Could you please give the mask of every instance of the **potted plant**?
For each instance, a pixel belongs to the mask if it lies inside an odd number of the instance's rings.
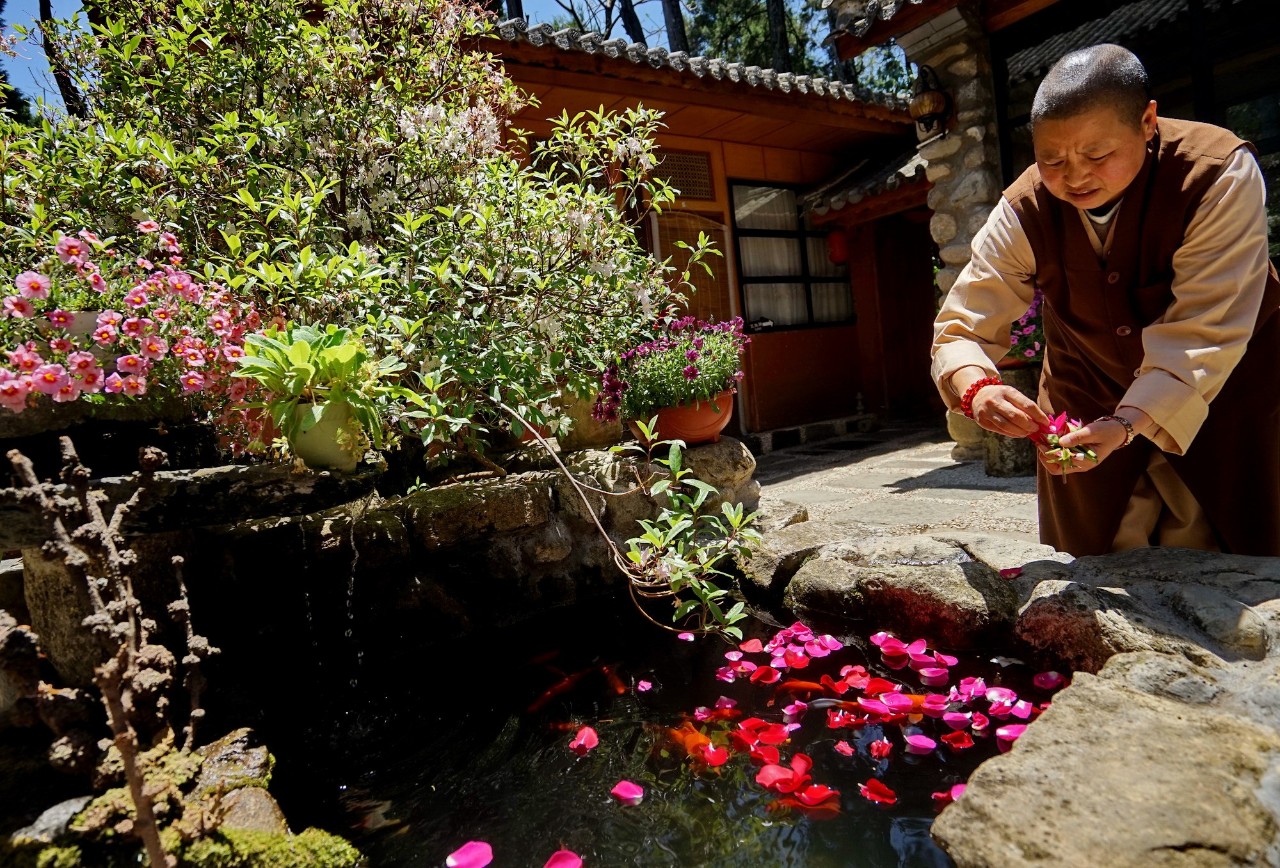
[[[647,420],[656,415],[658,433],[665,439],[678,439],[690,444],[717,441],[731,414],[736,384],[742,379],[741,354],[750,339],[744,335],[741,318],[723,322],[706,322],[688,316],[661,322],[658,336],[623,353],[617,362],[606,369],[593,414],[598,420]],[[633,424],[632,429],[639,439],[641,435]]]
[[[1009,354],[997,363],[997,367],[1003,370],[1038,365],[1043,359],[1044,337],[1041,311],[1043,303],[1043,294],[1038,287],[1034,293],[1031,304],[1026,312],[1011,325]]]
[[[261,324],[253,305],[237,301],[221,286],[200,279],[201,271],[186,264],[178,239],[151,220],[141,222],[135,255],[125,255],[114,238],[102,238],[87,229],[31,242],[26,270],[3,277],[9,293],[0,300],[0,345],[8,359],[0,368],[0,407],[12,415],[35,408],[51,416],[51,423],[79,418],[64,405],[95,405],[114,412],[114,404],[126,404],[165,415],[175,410],[209,410],[225,406],[245,334]]]
[[[377,362],[370,357],[359,331],[331,324],[323,326],[290,325],[247,335],[238,375],[259,385],[264,394],[260,404],[288,442],[292,453],[313,469],[354,470],[368,447],[382,446],[382,409],[387,399],[400,395],[405,390],[386,381],[387,377],[404,369],[404,364],[392,356]]]

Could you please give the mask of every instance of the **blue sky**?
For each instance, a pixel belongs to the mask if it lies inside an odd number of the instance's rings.
[[[30,99],[40,96],[49,102],[60,103],[56,88],[48,72],[46,60],[42,50],[36,45],[21,43],[16,47],[21,56],[16,59],[0,57],[11,83]],[[38,15],[38,0],[8,0],[4,12],[4,18],[8,27],[6,32],[12,33],[12,24],[32,26]],[[554,0],[523,0],[526,17],[533,23],[548,21],[565,14]],[[661,4],[655,0],[638,0],[637,9],[647,32],[652,32],[661,26]],[[55,15],[61,18],[68,18],[82,7],[79,0],[53,0],[52,4]],[[622,35],[619,26],[613,35]]]

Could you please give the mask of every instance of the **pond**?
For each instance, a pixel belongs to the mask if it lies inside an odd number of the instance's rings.
[[[768,667],[770,654],[736,652],[736,646],[707,636],[686,642],[647,623],[632,609],[596,604],[561,611],[482,637],[424,648],[398,665],[362,669],[344,686],[321,697],[326,711],[297,720],[284,707],[266,715],[260,727],[279,759],[273,788],[295,828],[314,823],[347,835],[379,866],[437,865],[468,840],[486,841],[494,848],[494,865],[542,866],[558,848],[573,850],[589,865],[939,866],[952,864],[928,836],[938,794],[965,780],[979,762],[997,752],[996,727],[1020,723],[1010,702],[970,749],[955,749],[940,740],[954,729],[942,723],[940,706],[921,715],[921,698],[948,687],[922,688],[918,671],[852,637],[838,637],[840,648],[799,667],[750,679],[749,666]],[[1010,684],[1041,704],[1048,694],[1029,686],[1026,668],[951,660],[950,685],[980,673],[989,687]],[[811,757],[810,783],[839,791],[823,800],[821,788],[788,795],[786,779],[768,789],[756,780],[768,760],[790,775],[796,753]],[[888,687],[878,676],[916,697],[906,714],[858,707],[856,696]],[[639,804],[620,804],[609,792],[624,779],[645,789]],[[897,797],[893,804],[872,801],[860,789],[876,777]],[[818,692],[805,682],[844,681],[842,670],[864,690]],[[598,734],[598,747],[577,755],[569,745],[585,725]],[[931,736],[937,745],[919,756],[905,751],[904,733]],[[779,626],[753,619],[746,636],[767,643]],[[887,739],[888,757],[872,757],[873,743]],[[1018,711],[1038,713],[1041,706],[1022,701]],[[724,666],[742,669],[730,684]],[[801,806],[796,794],[820,804]],[[953,701],[951,709],[978,708]]]

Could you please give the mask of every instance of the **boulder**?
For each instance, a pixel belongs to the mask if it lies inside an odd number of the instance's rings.
[[[1119,867],[1275,865],[1280,854],[1277,795],[1280,791],[1280,699],[1274,686],[1259,716],[1242,713],[1240,702],[1259,684],[1277,684],[1280,669],[1275,661],[1206,668],[1167,655],[1146,652],[1115,657],[1098,677],[1080,673],[1007,753],[987,761],[973,774],[963,795],[940,815],[931,832],[959,866],[1033,866],[1102,865]]]
[[[43,811],[36,820],[29,825],[15,831],[10,835],[9,842],[12,847],[52,844],[58,842],[67,836],[72,820],[93,800],[93,796],[86,795],[61,802]]]
[[[201,747],[196,751],[203,759],[194,792],[198,795],[229,792],[246,787],[265,789],[269,784],[274,760],[266,746],[259,741],[254,733],[249,728],[240,728],[207,745]]]
[[[924,637],[941,646],[955,649],[970,648],[991,634],[1009,630],[1017,610],[1018,598],[1012,586],[984,564],[972,562],[913,565],[886,564],[862,566],[842,561],[837,569],[830,559],[820,558],[804,563],[787,588],[783,601],[801,613],[814,612],[846,618],[856,617],[874,626],[911,639]]]
[[[759,499],[755,527],[761,534],[770,534],[789,526],[810,520],[808,510],[805,505],[775,497],[765,496]]]
[[[235,789],[221,797],[219,803],[222,813],[220,828],[280,834],[289,834],[289,829],[284,813],[274,798],[265,788],[254,786]]]
[[[750,555],[738,564],[746,582],[754,589],[769,594],[781,593],[806,560],[818,554],[824,547],[851,539],[865,537],[868,533],[866,526],[853,522],[806,521],[790,525],[766,536]]]

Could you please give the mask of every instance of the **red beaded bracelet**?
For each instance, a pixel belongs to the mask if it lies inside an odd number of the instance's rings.
[[[983,387],[991,385],[1003,385],[1003,380],[997,376],[995,377],[985,377],[978,380],[971,384],[961,398],[959,406],[962,413],[966,416],[973,419],[972,403],[977,394]]]

